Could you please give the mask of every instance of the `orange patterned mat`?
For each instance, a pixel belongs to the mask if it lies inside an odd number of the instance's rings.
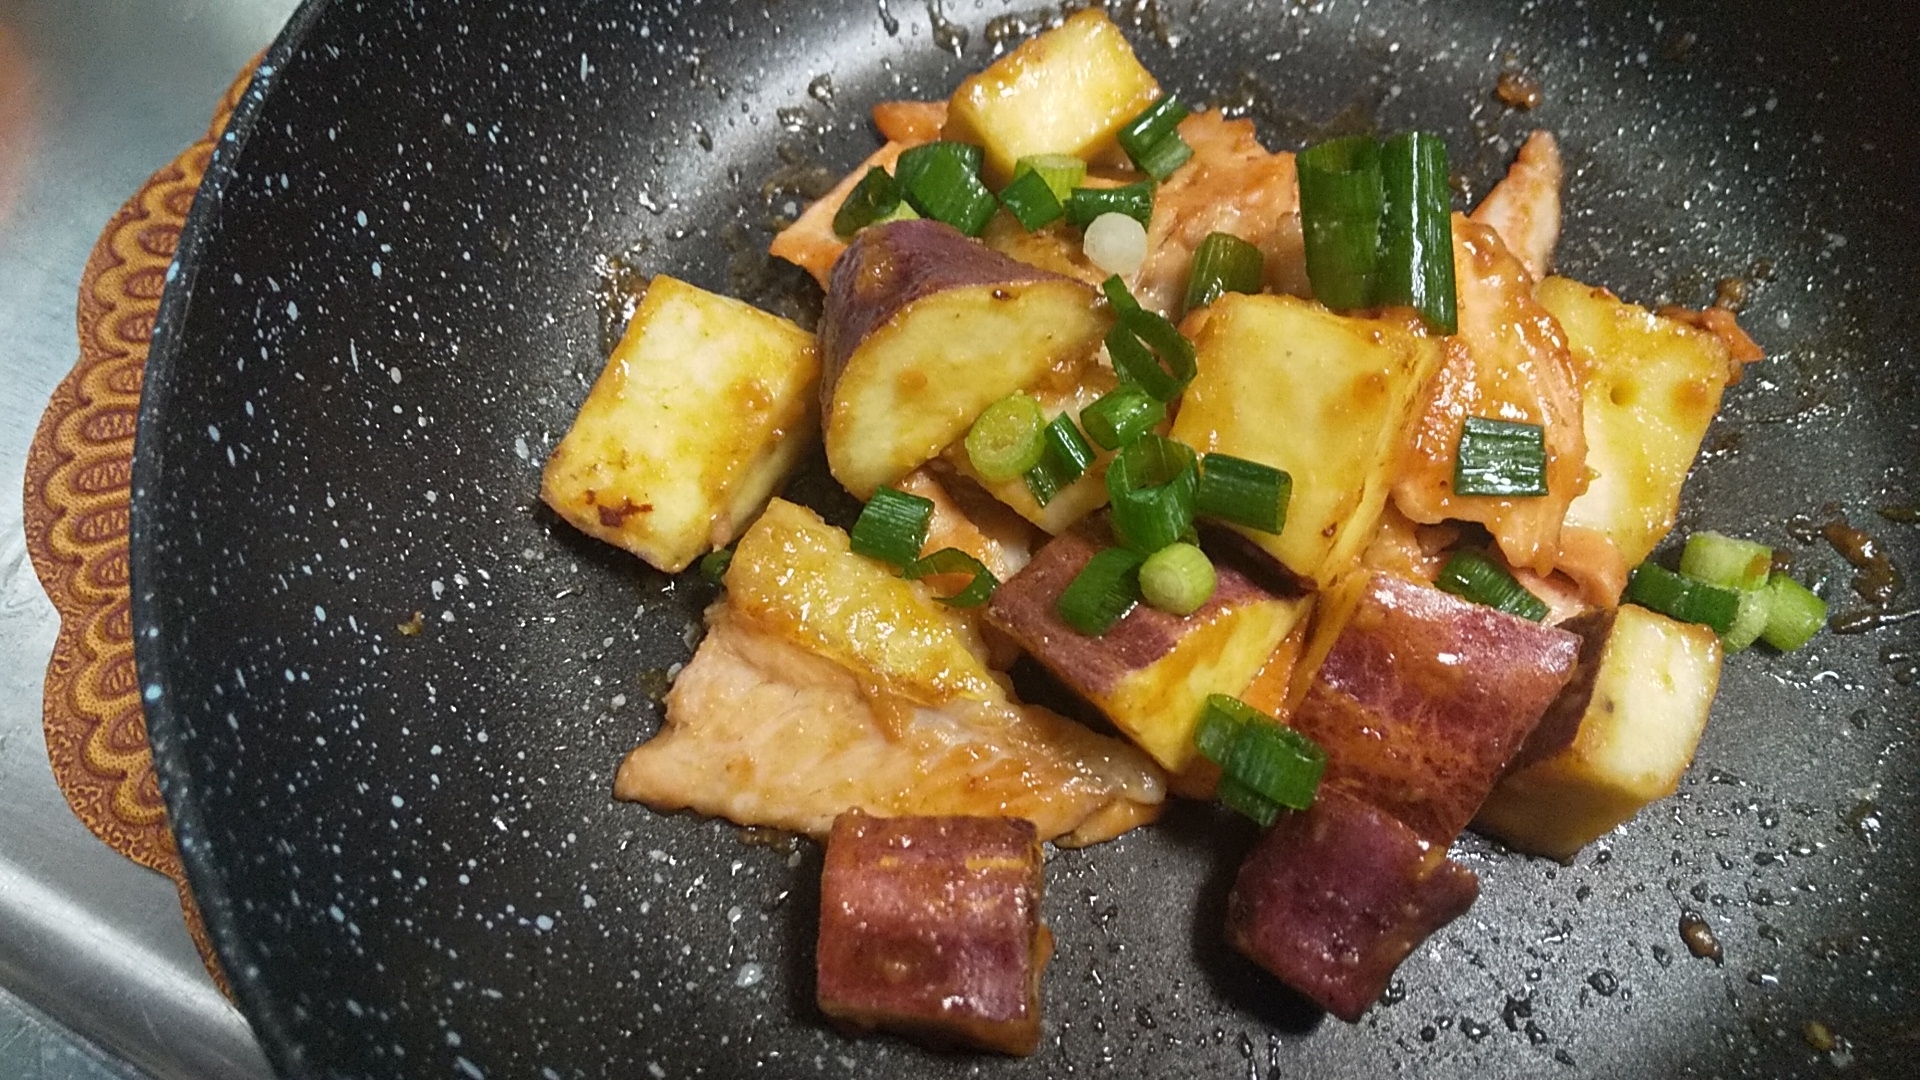
[[[78,300],[79,361],[54,392],[36,431],[25,470],[25,522],[27,545],[37,574],[60,616],[60,629],[46,675],[42,710],[52,769],[71,808],[93,833],[115,850],[175,881],[190,933],[215,984],[231,995],[188,884],[166,817],[150,755],[133,656],[128,575],[131,457],[144,368],[166,273],[194,197],[218,139],[251,80],[257,60],[242,71],[222,100],[206,135],[151,178],[107,223],[84,270]]]

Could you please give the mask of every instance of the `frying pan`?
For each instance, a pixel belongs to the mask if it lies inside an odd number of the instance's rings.
[[[1050,10],[1008,6],[617,0],[353,4],[312,0],[273,48],[195,203],[155,336],[134,469],[134,623],[155,759],[191,878],[243,1007],[275,1065],[288,1076],[1448,1076],[1906,1076],[1919,1036],[1912,621],[1729,662],[1712,725],[1682,789],[1563,867],[1467,835],[1456,848],[1485,885],[1476,908],[1416,952],[1362,1024],[1328,1022],[1219,943],[1224,891],[1252,833],[1208,806],[1179,806],[1161,826],[1048,860],[1045,914],[1060,944],[1045,983],[1046,1039],[1031,1060],[955,1056],[832,1032],[810,1004],[818,848],[609,800],[616,762],[660,724],[659,694],[713,588],[660,575],[563,527],[537,505],[537,470],[601,365],[623,274],[665,272],[804,317],[818,295],[762,255],[770,223],[875,145],[864,110],[881,98],[938,97]],[[1772,355],[1732,391],[1690,487],[1679,528],[1718,527],[1777,545],[1845,613],[1852,570],[1808,528],[1842,512],[1910,569],[1917,529],[1874,513],[1915,499],[1919,145],[1910,7],[1787,3],[1322,3],[1137,5],[1115,10],[1150,68],[1185,97],[1250,113],[1270,146],[1371,126],[1444,131],[1467,198],[1484,191],[1528,129],[1555,129],[1571,160],[1562,269],[1644,303],[1706,303],[1722,277],[1751,283],[1744,320]],[[1490,94],[1508,69],[1538,81],[1543,103],[1517,113]],[[1687,912],[1709,922],[1723,962],[1692,956],[1676,929]],[[792,491],[836,515],[847,509],[816,462]]]

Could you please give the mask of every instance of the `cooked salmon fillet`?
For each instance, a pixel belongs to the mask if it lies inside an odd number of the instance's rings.
[[[1139,750],[1037,706],[956,697],[936,707],[883,699],[849,669],[745,622],[723,604],[709,612],[709,633],[666,697],[667,720],[659,735],[630,753],[617,774],[614,795],[665,810],[689,808],[744,824],[788,829],[824,838],[837,814],[856,809],[875,815],[963,815],[1020,817],[1034,822],[1040,836],[1072,847],[1105,840],[1156,818],[1165,794],[1160,771]]]

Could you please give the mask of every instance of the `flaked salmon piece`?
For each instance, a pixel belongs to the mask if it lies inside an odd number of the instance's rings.
[[[926,101],[898,100],[879,102],[872,107],[870,114],[876,128],[884,139],[911,145],[937,140],[947,120],[948,105],[946,101]]]
[[[1494,228],[1507,248],[1517,257],[1535,282],[1549,274],[1561,226],[1561,193],[1565,172],[1555,139],[1548,131],[1534,131],[1522,146],[1508,172],[1471,214],[1472,221]]]
[[[1276,292],[1308,294],[1294,158],[1291,153],[1270,153],[1257,141],[1252,120],[1225,118],[1218,110],[1192,114],[1179,124],[1179,132],[1193,150],[1193,158],[1157,189],[1149,231],[1148,256],[1132,286],[1142,305],[1176,318],[1182,307],[1193,254],[1208,234],[1217,231],[1232,234],[1258,247],[1265,257],[1265,284]]]
[[[617,772],[614,794],[661,810],[692,809],[746,825],[780,828],[824,838],[837,814],[856,809],[872,815],[957,815],[1022,817],[1033,822],[1041,837],[1074,847],[1108,839],[1157,817],[1166,792],[1161,772],[1141,751],[1042,708],[1006,700],[951,699],[934,708],[901,701],[880,702],[849,669],[743,621],[722,603],[709,610],[709,632],[666,696],[667,721],[659,734],[630,753]]]
[[[1561,326],[1533,297],[1532,279],[1491,228],[1456,214],[1453,220],[1459,335],[1447,339],[1445,358],[1424,392],[1424,403],[1403,447],[1392,494],[1397,508],[1415,522],[1434,523],[1448,519],[1480,522],[1489,529],[1509,564],[1550,575],[1560,555],[1560,533],[1568,504],[1586,489],[1586,443],[1578,375]],[[1522,498],[1457,495],[1451,490],[1455,455],[1465,419],[1468,415],[1542,425],[1545,429],[1548,495]]]

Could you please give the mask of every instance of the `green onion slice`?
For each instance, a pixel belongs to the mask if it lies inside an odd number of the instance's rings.
[[[720,547],[703,556],[698,565],[699,572],[704,579],[715,584],[724,584],[724,577],[731,563],[734,553],[732,549]]]
[[[883,168],[873,166],[856,184],[836,212],[832,224],[835,234],[843,239],[850,238],[862,228],[886,219],[901,205],[901,196],[892,176]]]
[[[1767,586],[1771,570],[1772,550],[1765,545],[1707,530],[1692,533],[1687,539],[1679,565],[1680,573],[1688,577],[1725,588],[1741,590],[1757,590]]]
[[[1278,535],[1284,526],[1293,483],[1289,473],[1271,466],[1226,454],[1210,453],[1202,457],[1200,479],[1196,494],[1196,514]]]
[[[1815,594],[1786,574],[1774,573],[1769,579],[1766,589],[1768,597],[1768,619],[1760,637],[1779,651],[1792,651],[1807,643],[1826,621],[1827,605]]]
[[[1043,452],[1041,458],[1025,475],[1026,485],[1039,506],[1044,507],[1058,494],[1059,490],[1079,479],[1093,463],[1096,453],[1069,416],[1062,412],[1042,429]]]
[[[1121,277],[1115,273],[1104,280],[1100,288],[1117,318],[1128,312],[1141,310],[1141,306],[1132,294]]]
[[[1124,382],[1119,386],[1108,392],[1082,410],[1080,420],[1090,438],[1105,450],[1117,450],[1156,427],[1167,418],[1167,406],[1134,383]]]
[[[1549,612],[1548,605],[1518,582],[1505,568],[1482,552],[1471,549],[1462,549],[1454,553],[1442,568],[1435,582],[1436,587],[1470,601],[1537,622],[1543,621]]]
[[[1122,127],[1117,134],[1117,140],[1136,166],[1158,181],[1164,181],[1180,166],[1192,157],[1192,150],[1178,133],[1177,126],[1191,112],[1174,97],[1170,95],[1161,98]]]
[[[1325,752],[1314,740],[1228,695],[1209,694],[1196,735],[1196,749],[1222,768],[1224,781],[1229,779],[1270,802],[1295,809],[1310,808],[1327,765]]]
[[[1075,156],[1063,154],[1039,154],[1020,157],[1015,163],[1013,174],[1015,180],[1030,172],[1041,174],[1056,199],[1064,205],[1073,191],[1084,180],[1087,170],[1086,162]]]
[[[1143,180],[1132,184],[1109,188],[1080,187],[1073,190],[1066,202],[1067,221],[1075,227],[1083,229],[1095,219],[1105,213],[1120,213],[1133,218],[1145,226],[1149,226],[1152,215],[1154,194],[1152,181]]]
[[[1277,818],[1282,807],[1228,775],[1221,775],[1215,793],[1215,799],[1230,809],[1251,819],[1263,828],[1270,827]]]
[[[1378,145],[1372,137],[1359,135],[1324,142],[1302,151],[1296,158],[1306,264],[1315,296],[1330,309],[1347,310],[1372,306],[1376,289],[1384,195]]]
[[[916,561],[924,544],[934,507],[931,500],[882,485],[862,510],[849,534],[850,546],[854,552],[902,567]]]
[[[1412,131],[1388,138],[1378,152],[1384,197],[1375,305],[1402,305],[1416,308],[1429,328],[1445,335],[1457,332],[1457,310],[1453,254],[1448,160],[1445,143],[1438,135]]]
[[[1037,401],[1025,393],[1014,393],[990,405],[975,419],[963,441],[971,467],[986,481],[996,483],[1012,480],[1038,465],[1046,448],[1043,433],[1046,421]]]
[[[949,224],[969,236],[980,235],[999,204],[978,176],[981,148],[958,142],[937,141],[910,148],[902,153],[896,164],[895,182],[905,200],[921,215]]]
[[[1738,591],[1738,605],[1735,616],[1729,628],[1722,636],[1723,647],[1729,654],[1743,651],[1760,638],[1768,623],[1771,605],[1771,594],[1764,586],[1756,589]]]
[[[938,597],[942,602],[952,607],[962,609],[977,607],[991,597],[999,583],[989,569],[971,554],[954,547],[947,547],[931,553],[908,564],[904,569],[904,576],[912,580],[918,580],[927,576],[968,572],[972,577],[968,584],[952,595]]]
[[[1704,624],[1721,634],[1728,633],[1738,613],[1739,599],[1738,592],[1684,577],[1652,562],[1642,562],[1630,576],[1622,598],[1680,621]]]
[[[1140,306],[1118,275],[1112,275],[1100,286],[1117,318],[1105,341],[1116,372],[1124,379],[1138,385],[1150,395],[1163,402],[1172,400],[1192,381],[1198,369],[1195,348],[1168,319]]]
[[[1139,554],[1122,547],[1110,547],[1096,553],[1061,593],[1056,602],[1056,611],[1067,624],[1084,635],[1097,637],[1105,633],[1138,602],[1138,572],[1143,560]]]
[[[1457,495],[1480,496],[1543,496],[1548,493],[1544,428],[1540,425],[1470,416],[1465,421],[1456,452],[1454,490]]]
[[[1228,292],[1255,294],[1260,291],[1264,272],[1264,257],[1256,246],[1230,233],[1214,232],[1208,235],[1197,248],[1192,261],[1185,298],[1185,308],[1190,311],[1207,306]]]
[[[1140,589],[1145,600],[1154,608],[1183,617],[1199,609],[1212,597],[1217,579],[1212,562],[1197,545],[1177,541],[1164,547],[1146,558],[1139,570]]]
[[[1192,530],[1198,473],[1195,451],[1185,445],[1157,435],[1145,434],[1123,448],[1108,465],[1107,480],[1114,532],[1122,544],[1145,556],[1181,539]]]
[[[999,203],[1028,231],[1037,230],[1063,217],[1066,210],[1059,197],[1055,195],[1045,176],[1035,170],[1016,176],[999,194]]]

